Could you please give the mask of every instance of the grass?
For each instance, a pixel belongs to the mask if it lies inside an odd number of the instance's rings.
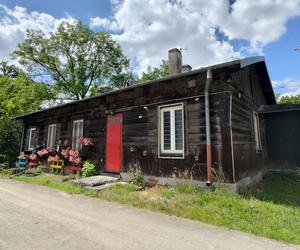
[[[299,179],[293,174],[275,173],[266,176],[256,191],[246,197],[234,194],[224,189],[214,191],[210,189],[202,189],[190,184],[185,184],[181,183],[177,188],[164,187],[150,188],[140,191],[135,186],[129,185],[117,185],[109,189],[104,190],[98,193],[89,191],[74,185],[70,182],[65,182],[61,183],[59,176],[45,174],[35,177],[24,177],[22,176],[10,177],[16,180],[50,187],[64,191],[71,194],[82,194],[107,200],[121,203],[173,215],[187,218],[227,228],[246,232],[291,243],[300,244],[300,234]]]
[[[273,173],[265,176],[263,180],[257,187],[253,195],[258,199],[266,201],[271,201],[279,204],[283,204],[295,206],[300,206],[300,175],[289,173]]]

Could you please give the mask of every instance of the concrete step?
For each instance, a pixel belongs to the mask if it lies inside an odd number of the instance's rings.
[[[89,187],[99,186],[104,184],[111,183],[119,181],[119,178],[114,177],[110,176],[109,176],[97,175],[99,176],[94,176],[81,178],[74,181],[75,184],[82,186],[91,186]]]
[[[117,185],[125,185],[129,183],[126,182],[115,182],[111,183],[107,183],[99,186],[85,186],[86,189],[94,191],[100,191],[111,187]]]

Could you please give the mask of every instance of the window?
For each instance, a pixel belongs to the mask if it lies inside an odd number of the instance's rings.
[[[166,155],[173,154],[171,155],[183,158],[184,155],[184,124],[183,105],[181,104],[177,105],[160,107],[160,150],[161,156]]]
[[[47,144],[47,147],[52,148],[55,146],[56,136],[56,124],[52,124],[48,126]]]
[[[74,120],[73,122],[73,126],[72,143],[72,148],[77,149],[81,149],[81,145],[79,144],[79,140],[83,135],[83,120]]]
[[[33,150],[35,148],[36,144],[36,128],[30,128],[29,135],[29,136],[28,150]]]
[[[254,133],[256,145],[256,149],[259,153],[260,152],[262,148],[261,137],[260,125],[259,121],[259,117],[258,113],[254,112],[253,113],[253,117]]]

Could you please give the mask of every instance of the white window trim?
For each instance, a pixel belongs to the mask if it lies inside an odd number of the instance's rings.
[[[32,133],[34,130],[36,134],[36,128],[30,128],[29,135],[28,150],[33,150],[35,146],[35,142],[34,141],[34,145],[32,148],[31,145],[32,140],[31,142],[32,138]],[[35,139],[36,141],[36,136],[37,136],[35,133]]]
[[[256,150],[257,152],[261,152],[262,150],[262,142],[261,133],[259,117],[258,113],[254,111],[253,114],[253,118],[254,134],[255,142],[256,146]]]
[[[185,153],[185,125],[184,121],[185,117],[184,107],[183,103],[174,103],[176,104],[171,104],[159,106],[158,109],[158,118],[159,116],[158,123],[159,132],[158,135],[158,146],[159,158],[167,158],[180,159],[184,159]],[[183,127],[182,135],[183,149],[181,150],[176,150],[175,147],[175,128],[174,123],[175,119],[174,116],[175,110],[182,110],[182,129]],[[164,129],[163,118],[162,120],[164,111],[171,111],[170,114],[171,137],[171,149],[166,151],[163,147],[164,143],[164,134],[163,127]]]
[[[49,126],[48,124],[47,140],[47,148],[53,148],[55,145],[56,138],[55,137],[55,141],[54,138],[54,134],[55,136],[56,137],[56,125],[56,124],[50,124]],[[52,145],[53,143],[54,145]]]
[[[82,119],[78,119],[80,120],[73,120],[72,135],[72,148],[75,149],[82,149],[82,145],[77,142],[77,141],[81,136],[83,136],[84,120]],[[77,136],[75,136],[75,132],[74,130],[75,126],[73,126],[77,123],[82,123],[82,134]],[[75,139],[74,141],[74,137],[78,139],[76,141]]]

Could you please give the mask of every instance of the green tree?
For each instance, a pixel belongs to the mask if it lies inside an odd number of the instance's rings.
[[[50,99],[49,94],[48,88],[46,85],[33,82],[26,74],[22,74],[15,78],[12,78],[5,76],[0,77],[0,119],[8,119],[14,116],[20,115],[29,112],[39,109],[44,101]]]
[[[138,80],[139,83],[142,83],[147,81],[159,79],[165,77],[167,77],[169,74],[168,67],[168,63],[166,60],[162,60],[162,62],[159,67],[155,67],[153,68],[150,66],[148,66],[147,71],[142,73],[142,75]]]
[[[109,33],[93,31],[79,21],[74,23],[62,22],[57,30],[48,37],[41,31],[28,30],[24,42],[18,46],[18,49],[12,53],[13,58],[17,58],[22,65],[26,66],[29,72],[33,72],[35,75],[50,79],[55,83],[64,94],[68,95],[73,99],[82,99],[89,95],[91,87],[99,85],[108,84],[113,76],[115,77],[127,71],[129,65],[129,61],[124,55],[120,46],[114,41]],[[115,86],[120,85],[118,81]]]
[[[292,96],[283,96],[280,98],[279,99],[278,103],[281,104],[300,104],[300,94]]]
[[[20,69],[13,65],[9,64],[7,63],[9,62],[4,61],[0,61],[0,76],[7,76],[12,78],[16,78],[19,74],[23,73]]]
[[[5,160],[8,164],[9,168],[10,167],[14,166],[14,163],[17,159],[18,154],[19,154],[21,131],[21,125],[19,122],[8,119],[0,119],[0,154],[4,156]]]
[[[21,72],[16,78],[12,78],[7,75],[6,74],[0,77],[0,154],[5,156],[6,160],[10,166],[13,166],[19,151],[19,146],[21,131],[20,123],[11,119],[15,116],[19,115],[39,109],[45,100],[49,98],[48,92],[49,94],[48,88],[46,85],[33,82],[28,76]]]

